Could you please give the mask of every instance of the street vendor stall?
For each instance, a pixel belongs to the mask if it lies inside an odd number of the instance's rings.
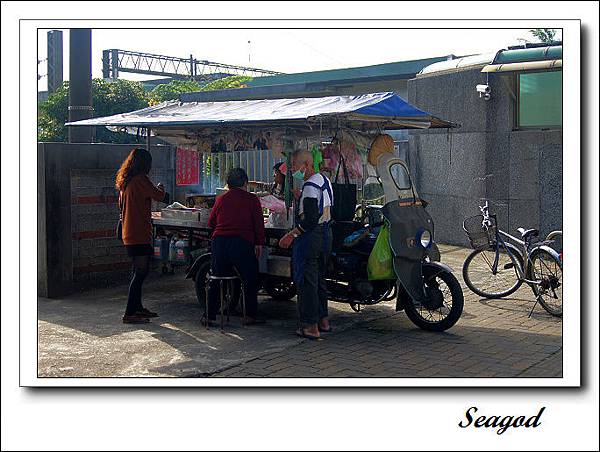
[[[166,141],[210,157],[238,152],[263,152],[266,148],[286,164],[284,201],[264,197],[263,209],[278,214],[267,219],[267,244],[260,263],[263,287],[272,298],[289,299],[295,295],[289,251],[278,248],[278,241],[290,226],[293,218],[292,173],[291,154],[298,149],[312,152],[315,168],[331,177],[334,191],[333,224],[334,247],[328,281],[330,300],[348,303],[355,308],[397,298],[397,310],[405,309],[411,320],[421,328],[440,331],[451,327],[460,317],[463,301],[460,286],[448,267],[434,261],[439,259],[433,240],[433,222],[425,210],[426,202],[419,197],[405,163],[393,154],[393,140],[383,132],[392,129],[448,128],[457,126],[414,107],[392,92],[351,96],[212,102],[190,102],[170,101],[134,112],[70,123],[66,125],[104,126],[136,133],[140,128]],[[204,221],[211,199],[205,199],[204,207],[174,206],[154,214],[153,219],[160,257],[164,258],[165,242],[183,262],[190,264],[187,275],[195,281],[199,301],[204,295],[204,286],[210,267],[210,231]],[[200,177],[214,177],[216,168],[212,167]],[[385,255],[385,271],[377,271],[377,264],[383,264]],[[374,199],[382,199],[380,206],[368,202]],[[357,184],[361,194],[360,203],[356,196]],[[290,221],[281,228],[282,217]],[[244,167],[241,160],[232,165]],[[355,211],[360,211],[360,218],[355,218]]]

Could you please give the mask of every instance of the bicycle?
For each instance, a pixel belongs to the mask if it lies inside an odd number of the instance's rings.
[[[562,251],[559,253],[549,246],[562,236],[562,231],[552,231],[542,242],[533,242],[539,235],[539,230],[519,228],[521,240],[499,229],[495,215],[490,215],[487,200],[485,206],[478,206],[482,214],[467,218],[463,222],[463,228],[474,250],[466,259],[463,265],[463,278],[468,288],[481,297],[490,298],[501,298],[510,295],[520,288],[523,283],[529,284],[536,298],[536,302],[528,316],[530,317],[538,301],[546,311],[554,316],[562,316]],[[517,243],[523,250],[514,245],[510,241]]]

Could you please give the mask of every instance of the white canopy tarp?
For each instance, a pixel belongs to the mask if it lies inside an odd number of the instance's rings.
[[[334,123],[363,128],[372,125],[381,128],[395,129],[408,128],[455,127],[456,125],[438,118],[411,105],[393,92],[384,92],[350,96],[332,96],[315,98],[274,99],[209,102],[190,102],[170,101],[132,112],[66,123],[67,126],[107,126],[127,128],[138,127],[155,129],[176,128],[212,128],[224,125],[264,126],[278,126],[309,125],[313,123],[326,123],[330,128]]]

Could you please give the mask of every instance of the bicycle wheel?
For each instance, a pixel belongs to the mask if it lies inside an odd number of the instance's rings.
[[[533,290],[540,303],[545,310],[552,315],[557,316],[562,316],[562,289],[563,285],[562,278],[562,263],[558,257],[550,252],[542,248],[536,248],[530,255],[531,262],[528,271],[528,279],[539,281],[541,283],[532,285]]]
[[[523,267],[523,262],[522,257],[518,249],[514,246],[506,243],[506,247],[510,249],[510,255],[504,247],[498,250],[499,255],[497,269],[495,275],[492,269],[496,254],[496,249],[491,248],[473,251],[467,258],[464,263],[462,272],[464,280],[468,288],[481,297],[490,298],[499,298],[508,296],[518,290],[523,282],[519,276],[519,272]]]

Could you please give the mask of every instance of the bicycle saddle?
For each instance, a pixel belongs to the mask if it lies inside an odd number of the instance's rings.
[[[523,239],[526,240],[531,237],[535,237],[539,236],[539,230],[537,229],[529,229],[527,230],[523,228],[517,228],[517,229],[521,234]]]

